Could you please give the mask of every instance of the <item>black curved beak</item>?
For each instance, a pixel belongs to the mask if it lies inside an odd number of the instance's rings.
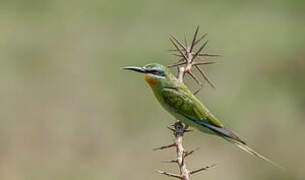
[[[129,70],[130,70],[142,73],[146,73],[146,72],[145,68],[141,67],[131,66],[125,66],[127,67],[123,67],[120,69]]]

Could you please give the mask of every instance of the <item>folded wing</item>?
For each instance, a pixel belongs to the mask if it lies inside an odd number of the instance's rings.
[[[162,88],[164,89],[160,92],[166,104],[171,110],[176,112],[194,122],[199,125],[208,129],[212,131],[216,134],[222,136],[228,137],[238,141],[244,144],[246,143],[230,130],[224,127],[222,123],[218,120],[216,119],[214,115],[210,113],[208,109],[189,91],[184,91],[183,89],[171,88]]]

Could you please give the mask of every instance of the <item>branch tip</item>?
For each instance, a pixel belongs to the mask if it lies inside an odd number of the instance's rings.
[[[186,47],[177,39],[173,36],[171,34],[170,36],[176,43],[180,45],[180,47],[182,47],[184,51],[187,51]]]
[[[185,64],[187,63],[184,61],[182,62],[181,62],[169,65],[166,67],[172,68],[170,67],[174,67]]]
[[[205,34],[201,36],[198,40],[195,41],[194,45],[198,44],[201,40],[207,36],[207,33],[205,33]]]
[[[219,55],[213,54],[199,53],[198,56],[202,56],[213,57],[218,57],[222,55]]]
[[[193,65],[202,65],[215,64],[217,62],[197,62],[193,63]]]
[[[190,174],[191,175],[192,175],[199,172],[203,171],[216,166],[216,164],[212,164],[214,165],[204,167],[196,170],[191,171]]]
[[[173,132],[175,132],[175,129],[169,126],[166,127]]]
[[[169,173],[166,172],[161,170],[157,170],[157,173],[162,174],[167,176],[176,178],[181,179],[182,179],[182,176],[180,175]]]
[[[196,68],[207,82],[215,89],[216,88],[214,84],[208,77],[204,71],[200,69],[201,68],[197,65],[194,65]]]
[[[177,146],[176,145],[175,143],[172,144],[163,146],[156,148],[153,149],[154,151],[166,149],[173,147]]]
[[[199,26],[197,26],[195,33],[193,37],[192,43],[190,49],[190,51],[191,53],[195,45],[197,35],[199,30]]]
[[[195,54],[193,58],[193,60],[197,57],[200,52],[204,49],[208,42],[208,39],[198,50]]]
[[[198,146],[196,149],[189,151],[184,152],[184,158],[192,154],[196,151],[200,149]]]
[[[187,60],[187,58],[182,51],[181,49],[180,51],[180,49],[171,37],[169,39],[175,47],[179,52],[184,59]]]
[[[178,161],[176,160],[170,160],[168,161],[162,161],[160,162],[167,163],[178,163]]]
[[[185,47],[188,48],[187,38],[186,37],[186,33],[184,33],[184,39]]]

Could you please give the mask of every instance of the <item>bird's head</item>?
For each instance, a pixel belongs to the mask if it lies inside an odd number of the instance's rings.
[[[123,67],[122,69],[130,70],[142,73],[145,80],[151,87],[151,88],[155,88],[157,86],[161,83],[167,83],[170,79],[175,78],[170,72],[170,70],[166,67],[160,64],[154,63],[150,64],[148,64],[142,67],[131,66]]]

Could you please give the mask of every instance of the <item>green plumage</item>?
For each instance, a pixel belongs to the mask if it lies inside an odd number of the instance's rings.
[[[196,97],[184,84],[179,82],[176,78],[168,69],[164,67],[166,76],[164,80],[159,83],[156,87],[152,89],[155,95],[162,106],[171,114],[177,119],[190,126],[196,127],[198,129],[206,133],[213,134],[230,138],[234,139],[244,144],[246,143],[231,131],[225,128],[223,124],[218,120],[216,118]]]
[[[230,130],[224,127],[224,126],[198,99],[183,83],[179,82],[175,76],[171,73],[169,69],[162,65],[158,64],[149,64],[143,67],[127,67],[123,68],[126,69],[144,73],[145,79],[149,84],[152,88],[154,94],[164,109],[168,111],[171,114],[177,119],[181,121],[185,124],[196,128],[203,132],[221,137],[245,151],[270,163],[277,167],[281,168],[281,167],[259,154],[249,147],[246,144],[243,140]]]

